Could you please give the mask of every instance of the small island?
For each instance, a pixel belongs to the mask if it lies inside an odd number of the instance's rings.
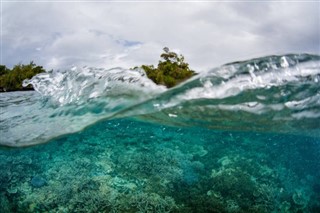
[[[189,68],[189,64],[184,61],[184,56],[176,53],[169,50],[170,49],[166,47],[162,49],[165,51],[159,56],[163,59],[159,61],[157,68],[152,65],[144,65],[140,66],[146,73],[147,77],[157,84],[166,86],[167,88],[171,88],[188,79],[197,74]],[[47,71],[41,66],[37,66],[32,60],[28,65],[19,64],[14,66],[13,69],[9,69],[4,65],[0,65],[0,92],[18,91],[33,90],[32,84],[27,86],[28,87],[23,87],[22,84],[23,80],[30,79],[34,76],[38,74]],[[136,69],[140,67],[136,67],[132,69]]]
[[[189,68],[189,64],[184,61],[184,56],[180,54],[180,56],[176,55],[178,54],[170,51],[169,48],[166,47],[162,49],[165,51],[163,52],[160,57],[164,60],[160,60],[158,64],[158,67],[156,68],[152,65],[142,65],[141,67],[146,73],[148,78],[149,78],[154,82],[157,84],[163,85],[169,88],[173,87],[197,74],[195,72]]]

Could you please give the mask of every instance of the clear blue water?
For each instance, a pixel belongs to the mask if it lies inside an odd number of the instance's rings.
[[[307,55],[286,55],[269,57],[228,64],[197,76],[179,87],[169,90],[152,84],[141,71],[132,71],[119,69],[107,70],[90,68],[74,69],[67,72],[53,72],[40,75],[31,80],[37,92],[0,93],[1,138],[0,161],[0,212],[320,212],[320,57]]]

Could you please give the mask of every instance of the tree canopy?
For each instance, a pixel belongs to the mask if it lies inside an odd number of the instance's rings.
[[[4,65],[0,65],[0,91],[12,91],[25,90],[29,90],[33,88],[30,84],[28,87],[24,88],[22,85],[23,80],[28,78],[29,79],[39,73],[45,72],[44,68],[41,66],[37,66],[33,61],[26,65],[20,64],[14,66],[12,70],[11,70]]]
[[[159,56],[163,59],[159,61],[157,68],[156,68],[152,65],[142,65],[141,68],[145,70],[146,73],[148,78],[149,78],[157,84],[164,85],[169,88],[173,87],[195,75],[196,75],[195,71],[194,71],[189,68],[189,64],[184,61],[184,56],[170,51],[169,48],[165,47],[164,52]]]

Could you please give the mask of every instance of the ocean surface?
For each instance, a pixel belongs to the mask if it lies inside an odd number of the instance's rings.
[[[24,85],[33,84],[35,92],[0,93],[0,213],[19,212],[125,212],[179,212],[183,213],[200,212],[241,212],[246,213],[275,212],[320,212],[320,55],[291,54],[279,56],[272,56],[231,63],[200,73],[177,87],[170,89],[156,85],[147,78],[143,70],[103,69],[88,67],[79,68],[75,67],[65,71],[56,70],[40,74],[29,80],[24,81]]]

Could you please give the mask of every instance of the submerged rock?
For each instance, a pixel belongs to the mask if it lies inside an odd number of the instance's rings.
[[[39,188],[45,185],[46,185],[46,180],[41,177],[35,176],[31,179],[31,185],[36,188]]]

